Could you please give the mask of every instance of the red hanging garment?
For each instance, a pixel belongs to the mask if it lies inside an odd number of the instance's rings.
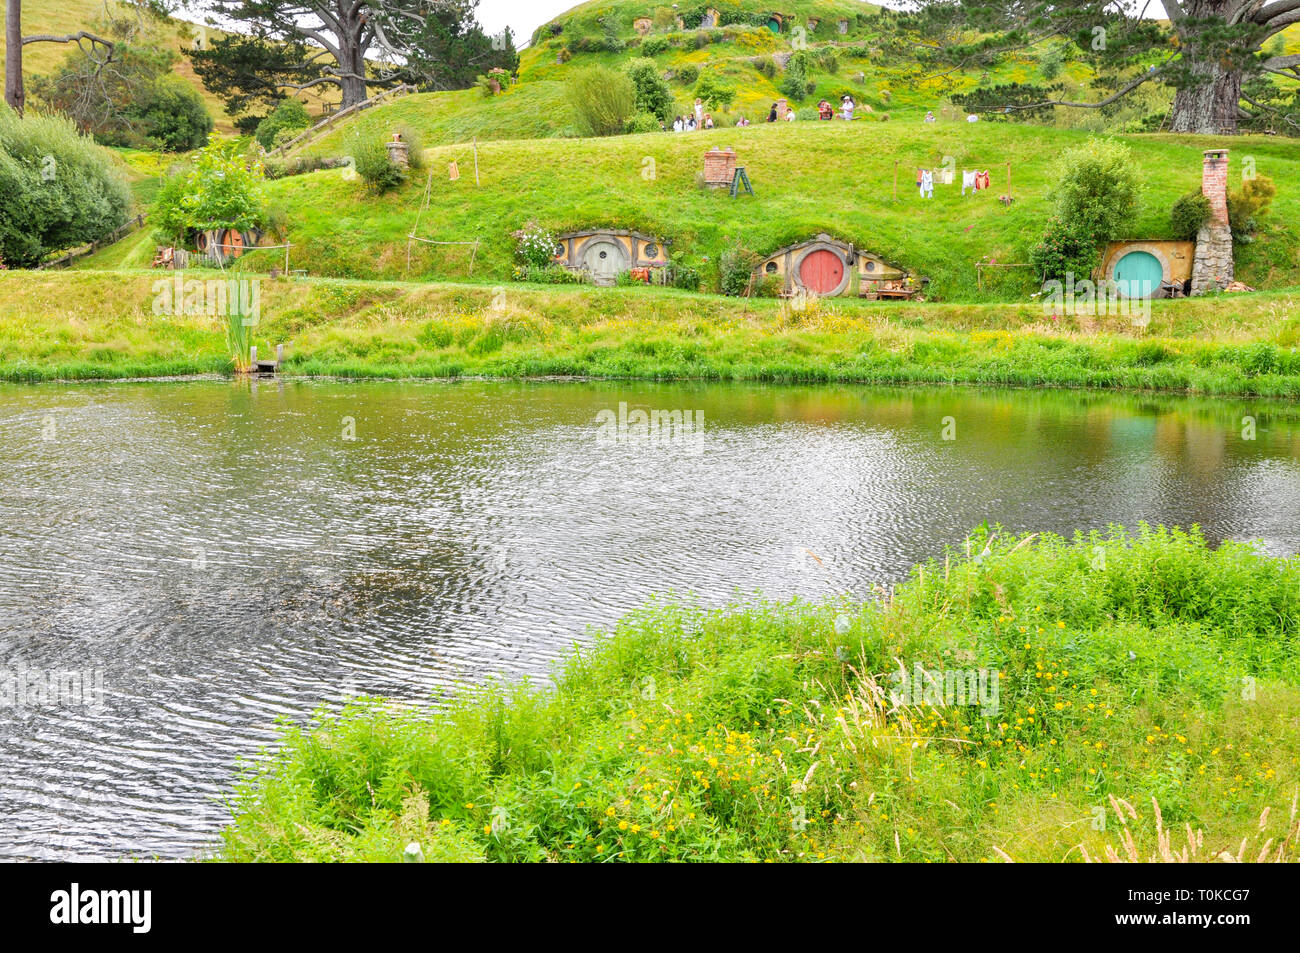
[[[977,190],[990,188],[990,177],[988,171],[978,171],[976,177],[976,184],[975,186]]]

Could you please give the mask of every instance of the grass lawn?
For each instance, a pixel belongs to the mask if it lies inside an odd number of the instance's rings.
[[[286,344],[286,372],[363,377],[413,377],[582,375],[603,377],[799,382],[942,383],[1147,389],[1221,396],[1300,397],[1300,292],[1285,291],[1156,302],[1149,327],[1136,329],[1124,319],[1071,316],[1052,323],[1037,304],[926,304],[826,300],[802,312],[770,299],[739,299],[662,289],[468,285],[310,279],[290,281],[260,280],[260,321],[251,338],[264,355]],[[154,314],[155,283],[174,281],[172,273],[71,271],[0,273],[0,378],[13,380],[74,379],[231,371],[225,318],[203,314]],[[183,277],[217,281],[221,273],[195,270]]]

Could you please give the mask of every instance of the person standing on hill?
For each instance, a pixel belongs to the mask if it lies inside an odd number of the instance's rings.
[[[767,120],[768,123],[776,122],[778,118],[778,108],[776,103],[772,104]]]
[[[856,104],[851,95],[847,93],[841,98],[841,108],[844,121],[850,121],[853,119],[853,114]]]
[[[704,107],[701,98],[696,98],[694,106],[694,120],[695,118],[694,128],[699,129],[703,129]]]

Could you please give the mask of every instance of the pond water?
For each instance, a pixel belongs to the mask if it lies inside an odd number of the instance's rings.
[[[1300,551],[1300,421],[1285,404],[1212,403],[1075,393],[556,382],[374,382],[200,380],[102,384],[0,385],[0,858],[192,857],[213,845],[238,759],[275,740],[277,719],[307,720],[314,710],[366,693],[421,703],[487,675],[543,675],[592,626],[605,626],[655,593],[690,593],[706,604],[723,604],[739,593],[819,596],[901,578],[914,563],[959,544],[978,523],[1063,532],[1122,523],[1200,524],[1211,539],[1257,538],[1278,554]],[[647,436],[637,411],[683,411]],[[47,688],[18,697],[18,678]]]

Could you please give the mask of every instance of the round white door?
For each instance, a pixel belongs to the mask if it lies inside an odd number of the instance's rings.
[[[622,248],[613,241],[597,240],[589,243],[585,248],[583,254],[583,265],[591,275],[593,283],[600,285],[613,285],[619,273],[628,269],[628,260]]]

